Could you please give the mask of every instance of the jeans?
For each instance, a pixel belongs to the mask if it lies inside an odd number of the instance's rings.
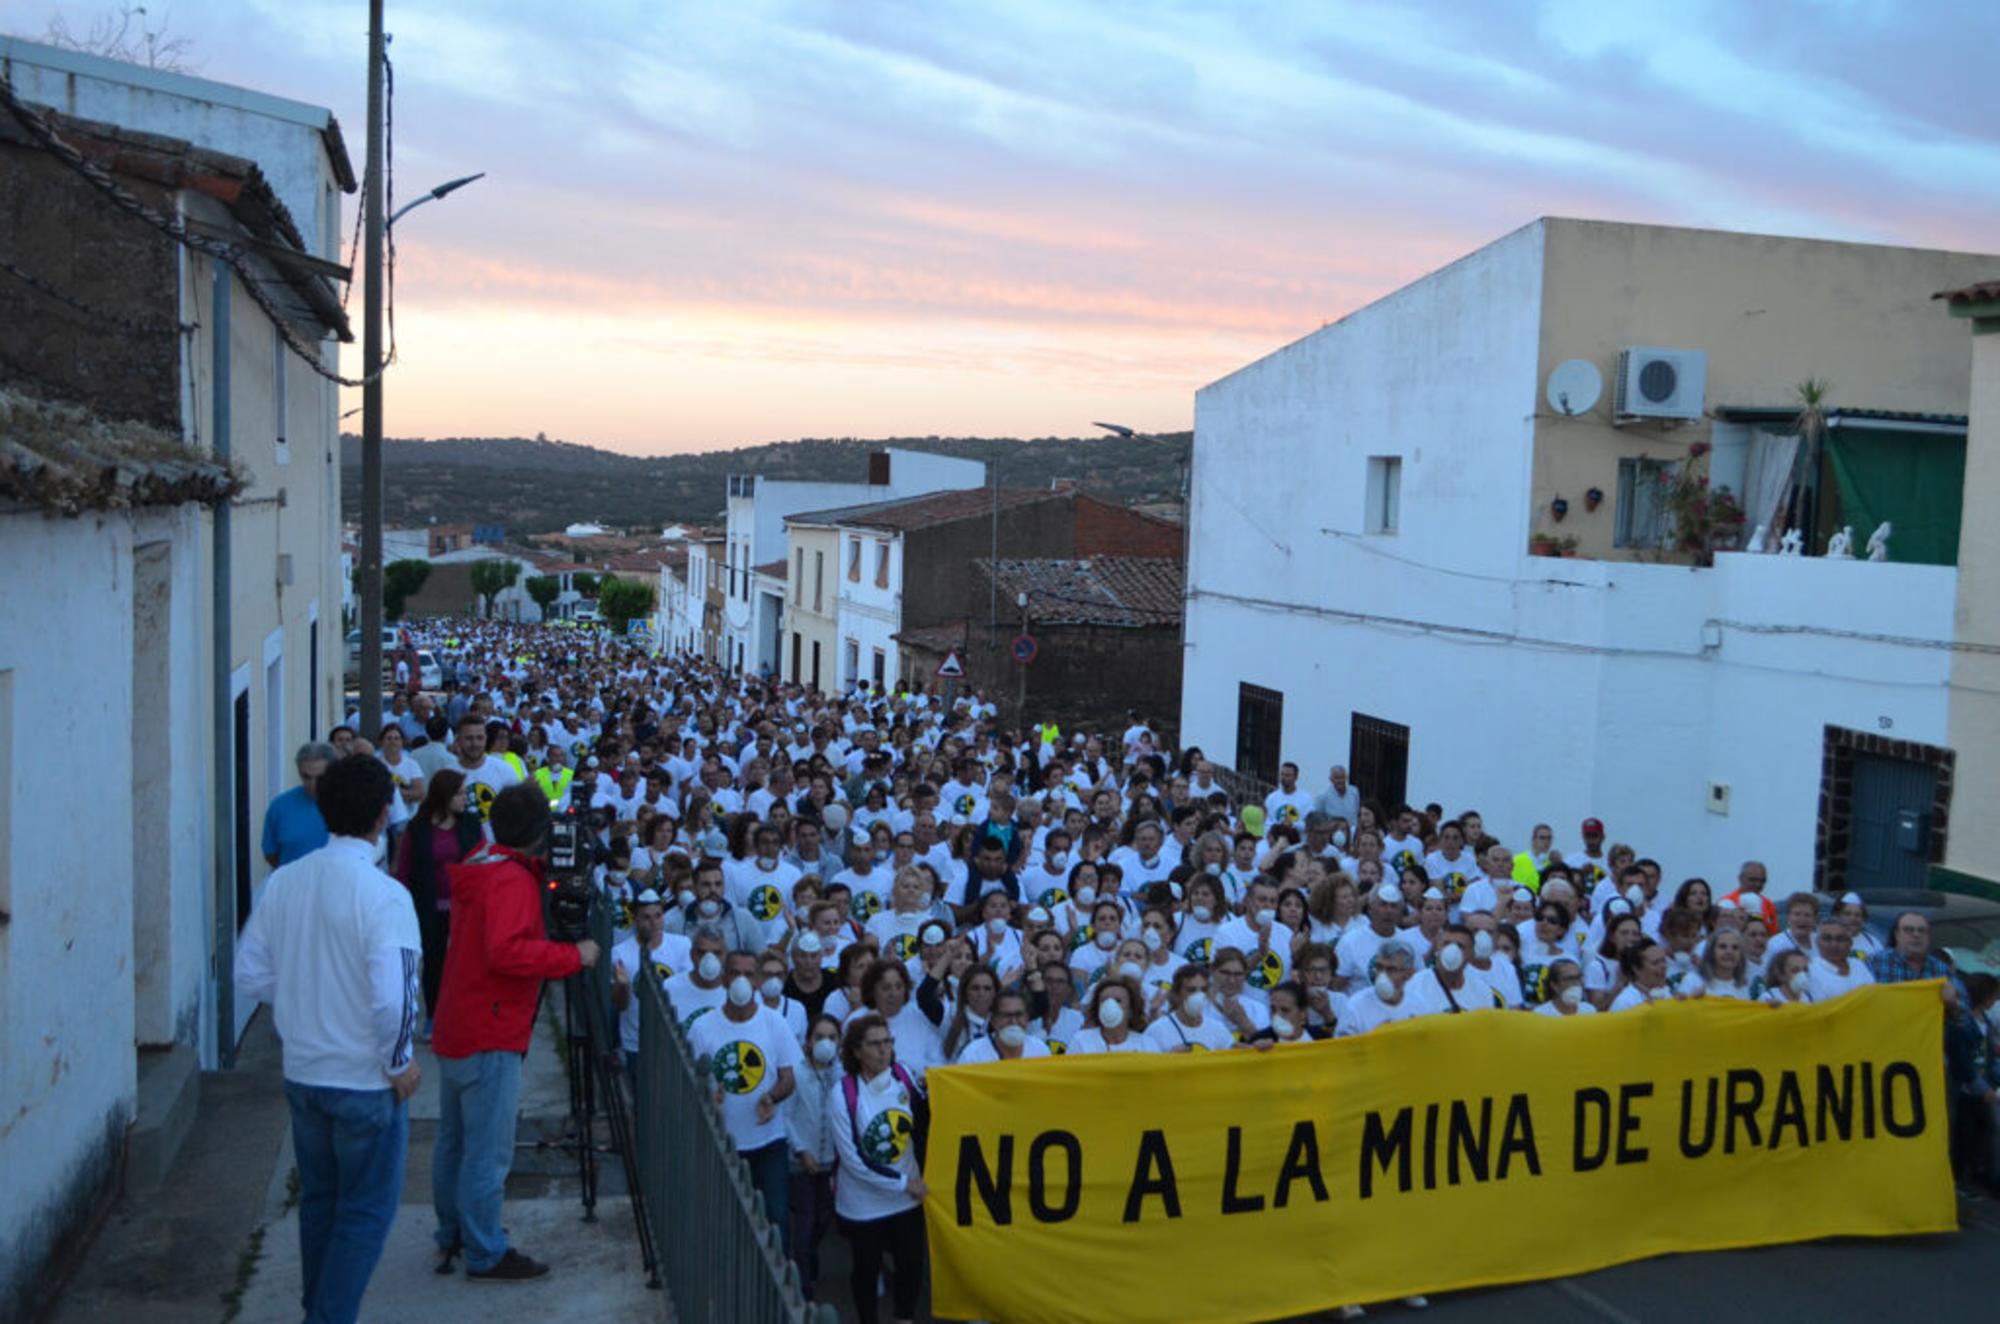
[[[792,1258],[798,1269],[804,1294],[807,1300],[815,1299],[815,1284],[819,1276],[819,1245],[835,1219],[831,1173],[823,1167],[819,1172],[793,1171],[790,1178],[790,1245]]]
[[[307,1324],[353,1324],[400,1203],[408,1136],[408,1111],[391,1089],[357,1090],[312,1086],[285,1081],[299,1181],[299,1226],[303,1279],[302,1303]]]
[[[785,1251],[789,1256],[791,1248],[791,1230],[789,1218],[790,1172],[789,1145],[783,1138],[755,1150],[739,1151],[739,1156],[748,1166],[753,1184],[762,1196],[767,1219],[780,1231]]]
[[[861,1324],[875,1324],[879,1317],[876,1293],[885,1254],[894,1261],[892,1296],[895,1319],[914,1319],[924,1275],[926,1231],[920,1206],[892,1216],[862,1221],[840,1219],[840,1227],[849,1242],[852,1256],[850,1286],[856,1314]]]
[[[437,1221],[436,1240],[441,1250],[462,1244],[468,1269],[489,1270],[505,1256],[509,1244],[500,1222],[505,1184],[514,1154],[522,1056],[514,1052],[486,1051],[463,1058],[438,1058],[441,1115],[433,1154],[432,1191]]]

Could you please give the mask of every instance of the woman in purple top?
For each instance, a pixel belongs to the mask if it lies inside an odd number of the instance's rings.
[[[466,812],[466,779],[462,771],[448,767],[433,775],[421,804],[403,834],[394,875],[410,890],[418,917],[423,951],[423,988],[427,1010],[423,1038],[427,1040],[440,986],[449,930],[450,888],[447,866],[462,861],[476,849],[482,836],[477,819]]]

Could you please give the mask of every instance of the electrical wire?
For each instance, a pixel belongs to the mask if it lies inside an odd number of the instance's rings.
[[[131,319],[97,308],[70,295],[4,258],[0,258],[0,271],[12,276],[37,292],[87,317],[105,324],[132,336],[183,335],[192,333],[197,329],[194,324]]]
[[[1807,625],[1763,624],[1711,618],[1708,624],[1745,633],[1775,635],[1803,635],[1847,639],[1906,647],[1990,655],[2000,653],[2000,644],[1886,634]]]
[[[1403,557],[1378,546],[1365,536],[1331,528],[1321,528],[1320,533],[1341,539],[1378,557],[1415,568],[1471,580],[1512,585],[1518,584],[1542,586],[1546,585],[1610,590],[1616,588],[1615,583],[1596,584],[1545,577],[1529,579],[1492,575],[1460,570]]]
[[[388,365],[384,362],[364,378],[346,378],[323,366],[318,350],[300,338],[287,317],[260,288],[264,282],[247,268],[245,251],[236,245],[190,233],[179,216],[165,217],[119,185],[109,172],[62,139],[44,118],[16,96],[10,79],[0,76],[0,104],[40,146],[86,180],[117,207],[183,246],[223,264],[238,277],[245,291],[271,321],[286,346],[316,374],[345,387],[362,386],[378,378]]]

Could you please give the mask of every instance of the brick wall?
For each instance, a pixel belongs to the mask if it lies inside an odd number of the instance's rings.
[[[0,140],[0,235],[5,235],[4,257],[40,280],[88,306],[127,320],[164,324],[160,331],[139,336],[84,315],[0,271],[0,379],[12,379],[40,393],[86,403],[101,416],[142,420],[180,435],[180,340],[176,333],[178,265],[174,243],[132,218],[114,210],[92,186],[47,153]],[[142,181],[121,177],[121,185],[157,210],[173,211],[172,193]]]
[[[990,618],[989,593],[984,580],[975,575],[970,562],[989,557],[994,540],[990,513],[911,530],[904,537],[904,579],[902,599],[902,627],[909,628],[942,624],[973,614],[983,623]],[[1064,497],[1000,510],[998,551],[1001,558],[1068,557],[1074,555],[1076,528],[1074,497]],[[1012,611],[1012,603],[1001,603],[1000,610],[1003,622]]]
[[[1175,625],[1141,628],[1042,624],[1031,629],[1038,646],[1037,659],[1026,668],[1026,705],[1021,704],[1022,669],[1012,659],[1009,647],[1020,629],[1018,616],[1010,623],[1004,614],[999,630],[990,635],[985,620],[970,623],[965,654],[969,682],[999,707],[1002,721],[1009,726],[1023,726],[1053,718],[1063,727],[1093,731],[1124,730],[1126,710],[1136,708],[1157,731],[1172,739],[1177,730],[1182,672],[1179,629]]]

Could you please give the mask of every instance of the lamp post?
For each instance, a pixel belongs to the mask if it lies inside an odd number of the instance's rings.
[[[383,82],[386,40],[383,30],[383,0],[371,0],[369,57],[365,216],[364,286],[361,587],[360,710],[364,731],[382,716],[383,538],[383,398],[381,374],[383,307],[383,247],[388,228],[420,204],[440,199],[482,177],[484,172],[443,183],[385,217],[383,166]]]
[[[1191,441],[1186,457],[1181,462],[1180,494],[1182,505],[1182,542],[1181,553],[1183,584],[1181,614],[1181,648],[1184,661],[1187,645],[1187,631],[1188,605],[1192,592],[1189,552],[1192,511],[1191,507],[1192,493],[1191,477],[1193,450]],[[1116,423],[1097,421],[1092,425],[1124,438],[1166,443],[1166,439]]]

